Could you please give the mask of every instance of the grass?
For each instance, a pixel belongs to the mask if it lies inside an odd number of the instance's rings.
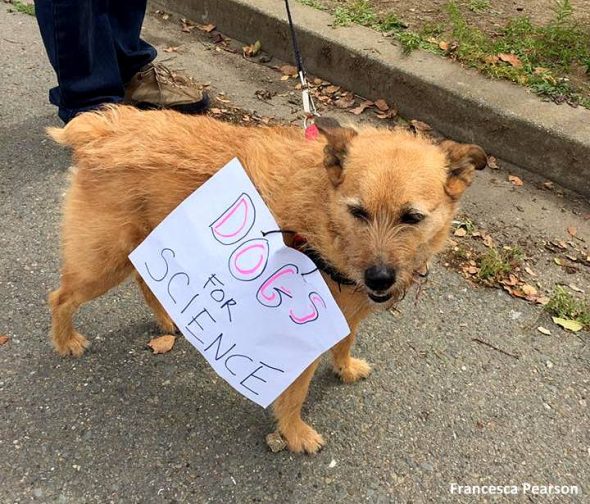
[[[557,286],[554,291],[548,303],[545,308],[548,312],[558,317],[570,320],[575,320],[579,322],[586,328],[590,328],[590,302],[586,300],[578,299],[564,288],[561,286]]]
[[[492,281],[497,280],[511,272],[517,266],[522,262],[523,254],[522,250],[517,247],[505,247],[500,250],[493,248],[488,249],[479,259],[479,267],[478,278],[485,281]]]
[[[555,289],[551,298],[545,307],[546,310],[553,315],[569,320],[576,320],[582,324],[585,328],[590,328],[590,301],[578,298],[566,290],[559,284]]]
[[[341,6],[337,7],[334,13],[335,24],[338,26],[346,26],[352,24],[357,24],[374,28],[378,23],[378,16],[373,9],[367,0],[354,0],[354,2]]]
[[[426,25],[419,31],[408,30],[406,24],[393,13],[382,14],[375,11],[369,0],[352,0],[334,10],[334,24],[338,26],[357,24],[388,33],[399,42],[406,53],[419,48],[450,57],[476,69],[491,77],[509,80],[528,87],[544,98],[560,103],[565,101],[574,106],[581,105],[590,109],[590,27],[579,26],[573,18],[573,8],[570,0],[556,0],[553,19],[545,25],[536,25],[527,16],[514,17],[493,36],[484,33],[467,20],[459,5],[453,0],[447,4],[446,11],[449,20],[448,24]],[[483,12],[489,8],[490,0],[470,0],[467,8],[474,12]],[[498,55],[508,55],[515,58],[513,63],[500,59]],[[299,0],[309,5],[320,0]]]
[[[35,9],[34,4],[30,4],[22,2],[19,0],[12,0],[9,2],[12,7],[12,11],[23,13],[31,16],[35,16]]]
[[[580,104],[590,108],[590,82],[574,85],[567,76],[576,66],[590,72],[590,29],[579,27],[571,18],[573,11],[570,0],[557,0],[553,20],[544,26],[534,25],[528,17],[514,17],[500,32],[494,39],[468,23],[457,4],[452,0],[447,7],[452,26],[451,35],[458,45],[455,58],[493,77],[507,79],[517,83],[531,87],[536,93],[559,102],[567,101],[574,105]],[[521,64],[514,65],[497,60],[498,54],[508,54],[516,56]]]
[[[335,26],[347,26],[353,24],[357,24],[375,29],[382,32],[388,32],[405,29],[408,26],[394,14],[390,13],[383,15],[376,13],[371,6],[368,0],[354,0],[353,2],[337,7],[334,13]]]
[[[469,10],[474,11],[472,12],[480,13],[485,11],[489,9],[490,5],[490,1],[488,0],[470,0],[468,6]]]

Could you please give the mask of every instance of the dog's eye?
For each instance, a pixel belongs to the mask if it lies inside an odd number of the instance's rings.
[[[425,215],[418,212],[412,211],[403,214],[401,218],[402,223],[407,224],[416,224],[420,222],[424,219]]]
[[[362,221],[367,222],[370,220],[370,216],[368,212],[363,208],[358,206],[349,206],[349,211],[353,217],[357,219]]]

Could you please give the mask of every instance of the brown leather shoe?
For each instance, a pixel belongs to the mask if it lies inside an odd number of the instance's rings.
[[[126,86],[124,102],[143,109],[163,108],[176,110],[183,113],[198,114],[206,111],[209,104],[208,97],[205,92],[199,90],[191,80],[176,74],[160,63],[150,63],[141,69],[130,81]]]

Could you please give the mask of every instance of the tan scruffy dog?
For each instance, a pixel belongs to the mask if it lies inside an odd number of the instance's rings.
[[[320,140],[307,141],[298,127],[244,128],[205,117],[191,117],[168,111],[141,112],[133,108],[120,106],[78,116],[63,129],[51,128],[49,134],[58,142],[73,148],[75,168],[65,203],[63,230],[63,265],[60,288],[50,294],[53,345],[60,354],[81,356],[89,342],[75,330],[71,318],[82,304],[107,292],[134,272],[127,256],[174,208],[232,158],[238,157],[282,228],[297,231],[300,248],[314,258],[353,332],[332,349],[334,370],[345,383],[367,377],[371,366],[349,354],[359,324],[370,312],[387,307],[401,298],[413,281],[414,272],[425,265],[444,245],[461,195],[474,178],[474,170],[486,167],[486,155],[480,147],[445,141],[436,146],[431,140],[407,132],[368,128],[357,131],[339,126],[334,120],[319,120]],[[325,440],[299,415],[318,361],[314,362],[273,404],[279,430],[291,451],[312,453],[321,448]],[[175,325],[143,281],[136,276],[144,296],[164,331],[173,333]]]

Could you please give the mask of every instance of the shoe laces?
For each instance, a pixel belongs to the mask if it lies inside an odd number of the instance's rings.
[[[161,86],[166,85],[171,85],[180,88],[185,87],[189,85],[188,79],[185,78],[175,73],[165,65],[161,63],[155,63],[151,65],[154,72],[155,78],[161,92]]]

